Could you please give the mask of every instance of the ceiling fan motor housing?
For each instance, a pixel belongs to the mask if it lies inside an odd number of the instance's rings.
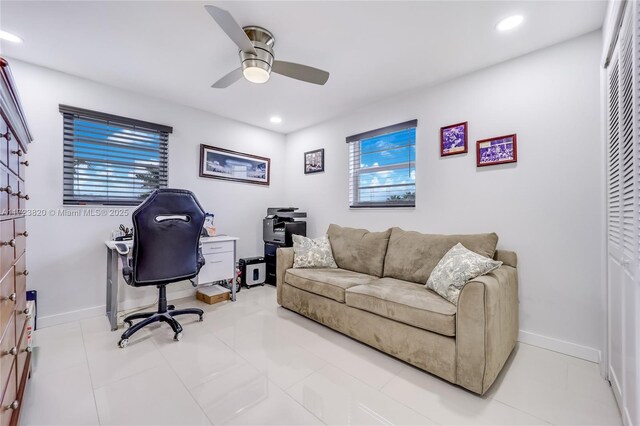
[[[243,28],[246,34],[253,44],[257,55],[240,50],[239,53],[243,71],[248,68],[254,67],[263,69],[270,74],[274,58],[273,51],[273,47],[275,40],[272,34],[267,30],[263,28],[255,26],[248,26]]]

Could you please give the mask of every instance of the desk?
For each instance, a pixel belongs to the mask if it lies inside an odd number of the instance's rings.
[[[196,278],[198,285],[206,284],[215,281],[233,278],[231,289],[231,300],[236,301],[235,281],[236,275],[236,245],[237,237],[223,236],[200,238],[202,253],[205,259],[205,264]],[[106,307],[106,314],[109,319],[112,331],[117,330],[118,292],[120,274],[118,264],[118,255],[114,245],[119,241],[108,240],[104,242],[107,249]],[[133,245],[133,241],[121,241],[131,248]]]

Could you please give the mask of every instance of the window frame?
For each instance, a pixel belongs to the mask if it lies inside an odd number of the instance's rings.
[[[416,163],[415,158],[407,162],[397,163],[374,167],[368,167],[364,169],[360,166],[354,167],[354,161],[361,165],[362,151],[358,155],[354,152],[356,149],[361,150],[361,141],[377,137],[397,133],[405,130],[414,129],[415,134],[412,144],[403,145],[392,148],[397,149],[416,147],[416,139],[418,119],[400,123],[365,132],[347,137],[346,141],[349,145],[349,175],[350,180],[349,195],[349,209],[372,208],[415,208],[416,196],[416,184],[414,178],[414,198],[411,200],[395,202],[390,200],[378,202],[359,202],[361,188],[359,182],[363,170],[367,173],[372,173],[411,168],[415,171],[416,167]],[[409,184],[391,184],[387,185],[381,185],[375,187],[386,188],[405,186]],[[389,151],[387,149],[365,153],[370,154],[376,152]],[[356,161],[356,154],[358,157]]]
[[[168,142],[169,136],[173,131],[172,127],[116,115],[59,104],[59,111],[63,117],[63,185],[62,202],[64,206],[117,206],[130,207],[139,205],[144,199],[136,198],[140,195],[132,191],[126,195],[130,199],[122,199],[110,200],[108,195],[96,195],[93,201],[90,196],[76,194],[77,189],[73,183],[66,182],[71,176],[74,181],[79,178],[75,166],[71,165],[69,160],[77,158],[75,153],[77,140],[75,133],[76,120],[83,120],[89,122],[111,126],[126,130],[159,134],[157,148],[135,148],[135,150],[152,152],[159,157],[159,176],[156,182],[158,188],[166,188],[168,184],[168,171],[169,161]],[[102,139],[94,138],[95,147],[102,145],[108,146],[108,141],[105,136],[103,143]],[[127,140],[117,142],[121,145],[135,143],[136,135]],[[104,185],[99,188],[104,191],[109,187],[108,179],[104,179]],[[107,156],[105,161],[106,165],[113,158]]]

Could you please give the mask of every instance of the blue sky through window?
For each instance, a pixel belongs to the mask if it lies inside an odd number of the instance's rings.
[[[357,197],[356,203],[385,203],[392,204],[415,200],[415,127],[396,132],[361,140],[357,144],[353,153],[357,158],[352,158],[352,180],[354,172]]]

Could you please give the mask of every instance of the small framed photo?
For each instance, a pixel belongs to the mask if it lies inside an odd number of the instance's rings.
[[[467,122],[463,122],[440,128],[440,139],[441,157],[452,155],[460,154],[468,152],[468,146],[467,139],[468,141]]]
[[[316,149],[318,150],[309,151],[304,153],[304,173],[307,174],[322,172],[324,171],[324,149]]]
[[[499,164],[517,162],[517,138],[516,134],[511,134],[477,141],[477,167],[487,166]]]
[[[269,185],[270,181],[270,159],[268,158],[201,144],[200,155],[200,176],[210,178],[264,185]]]

